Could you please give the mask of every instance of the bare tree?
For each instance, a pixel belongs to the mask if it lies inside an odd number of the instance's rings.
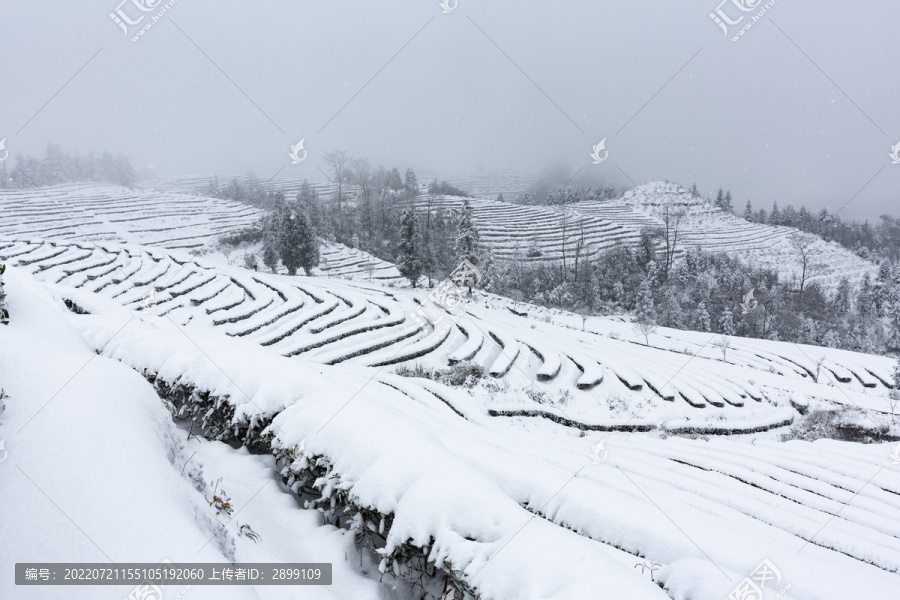
[[[561,233],[561,242],[562,264],[563,280],[566,281],[567,277],[566,250],[567,226],[567,216],[564,207],[561,207],[561,214],[562,218],[561,222],[562,226]]]
[[[353,182],[359,187],[360,195],[363,204],[368,238],[369,240],[373,240],[373,233],[372,229],[373,223],[371,203],[370,199],[372,183],[371,168],[370,161],[366,158],[351,160],[351,167],[353,175]]]
[[[818,384],[821,370],[824,362],[826,358],[824,355],[821,355],[816,362],[816,375],[815,380]]]
[[[723,362],[727,362],[727,352],[731,345],[731,341],[728,337],[724,336],[720,336],[713,344],[722,351],[723,358]]]
[[[574,282],[577,283],[579,274],[579,258],[585,246],[584,228],[582,223],[575,245],[575,254],[574,277]]]
[[[798,299],[802,299],[802,295],[806,284],[809,280],[823,275],[824,271],[823,267],[818,261],[814,260],[814,253],[811,247],[816,238],[812,236],[804,236],[798,233],[796,233],[790,236],[790,240],[795,252],[801,267],[801,273],[799,282]]]
[[[341,150],[325,153],[324,158],[326,162],[331,168],[334,175],[334,183],[338,185],[337,200],[337,207],[340,214],[341,210],[342,192],[342,185],[347,175],[348,168],[351,160],[349,154],[345,151]]]
[[[686,213],[683,208],[673,207],[670,203],[666,203],[663,209],[663,213],[662,218],[664,223],[663,234],[665,242],[665,275],[667,276],[674,263],[674,258],[677,246],[677,241],[680,224]]]

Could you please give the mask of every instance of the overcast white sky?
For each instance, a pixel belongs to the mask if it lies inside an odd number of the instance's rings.
[[[0,139],[6,137],[8,151],[41,155],[48,140],[71,150],[108,150],[129,154],[136,166],[152,165],[160,176],[212,172],[272,174],[288,164],[289,147],[305,137],[309,160],[284,168],[283,175],[323,179],[316,167],[324,151],[341,148],[385,165],[423,165],[449,174],[502,167],[527,172],[560,162],[616,183],[668,179],[709,192],[721,185],[731,189],[740,209],[749,197],[756,207],[790,203],[838,209],[852,199],[841,215],[872,218],[883,212],[900,215],[896,203],[900,169],[887,155],[900,138],[897,26],[900,21],[900,3],[894,1],[779,0],[736,44],[708,17],[720,0],[492,1],[459,0],[456,9],[444,15],[437,0],[377,1],[180,0],[135,44],[109,17],[119,0],[24,2],[0,0]],[[609,159],[601,165],[590,164],[591,146],[606,137]],[[735,18],[742,13],[729,0],[721,9]],[[129,0],[121,9],[134,17],[141,14]]]

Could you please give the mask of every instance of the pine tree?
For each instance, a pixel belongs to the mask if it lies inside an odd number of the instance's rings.
[[[781,224],[785,226],[789,226],[793,227],[797,225],[797,214],[794,208],[789,203],[781,213]]]
[[[701,302],[695,311],[695,318],[697,330],[705,332],[709,332],[711,327],[710,318],[705,302]]]
[[[474,221],[474,212],[469,199],[465,198],[459,216],[457,224],[457,236],[455,248],[457,263],[461,264],[464,260],[468,260],[473,265],[477,266],[479,262],[478,255],[478,244],[480,236]]]
[[[647,265],[651,262],[655,261],[656,256],[655,249],[655,245],[652,230],[645,228],[640,231],[640,236],[638,252],[638,260],[640,265],[646,269]]]
[[[733,321],[733,315],[731,309],[726,306],[719,321],[719,329],[722,334],[732,336],[735,334],[735,329]]]
[[[417,196],[419,192],[419,188],[416,174],[411,168],[407,168],[405,175],[405,179],[404,186],[407,191],[413,198]]]
[[[755,216],[752,207],[751,201],[748,199],[743,215],[744,219],[749,222],[755,222]]]
[[[311,276],[312,270],[319,265],[320,259],[320,253],[318,239],[310,217],[308,212],[303,205],[296,206],[296,214],[300,222],[298,226],[301,232],[301,242],[299,255],[300,261],[299,267],[303,268],[306,275]]]
[[[263,263],[275,274],[279,260],[278,248],[274,233],[270,231],[264,237],[262,257]]]
[[[298,269],[303,268],[307,275],[310,275],[313,268],[318,265],[319,257],[318,242],[310,222],[305,206],[297,204],[293,207],[279,206],[281,226],[281,233],[278,245],[278,251],[282,263],[291,275],[296,275]]]
[[[896,286],[892,286],[889,292],[887,293],[886,306],[888,318],[888,334],[886,342],[888,349],[895,351],[900,350],[900,291]]]
[[[718,190],[715,202],[715,206],[718,208],[723,209],[724,207],[725,198],[723,189],[720,187]]]
[[[298,269],[301,263],[301,250],[304,240],[304,224],[300,218],[295,214],[291,214],[285,219],[280,248],[280,253],[281,261],[291,276],[296,275]]]
[[[781,213],[776,202],[773,202],[773,207],[771,212],[769,216],[768,222],[772,225],[782,225]]]
[[[424,270],[418,221],[414,207],[411,205],[403,212],[400,223],[400,233],[399,254],[396,262],[399,272],[410,281],[414,289]]]
[[[638,291],[637,301],[633,323],[636,331],[645,337],[645,345],[649,345],[649,334],[653,333],[656,329],[656,319],[657,317],[652,295],[652,291],[649,279],[645,278],[642,282]]]

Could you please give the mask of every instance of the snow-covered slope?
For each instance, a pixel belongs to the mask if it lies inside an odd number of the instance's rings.
[[[375,283],[273,275],[220,264],[178,253],[133,246],[52,243],[0,239],[0,260],[34,274],[40,280],[100,294],[126,307],[165,317],[194,330],[214,329],[234,339],[245,340],[279,355],[328,364],[348,363],[372,366],[442,368],[461,361],[474,363],[489,375],[478,387],[483,407],[506,417],[526,415],[562,421],[587,429],[681,428],[706,429],[776,427],[793,419],[794,405],[806,405],[811,398],[841,404],[862,403],[876,411],[888,412],[887,396],[893,365],[890,359],[831,349],[734,338],[724,356],[717,344],[722,336],[664,329],[650,336],[649,348],[627,323],[614,319],[590,318],[584,328],[576,315],[516,305],[493,295],[480,295],[469,301],[456,322],[428,298],[428,290],[384,288]],[[411,315],[418,311],[437,323],[422,328]]]
[[[5,599],[64,598],[122,600],[135,586],[18,587],[13,584],[13,564],[17,562],[196,562],[332,562],[341,588],[318,588],[309,598],[385,598],[375,581],[360,574],[344,557],[355,551],[351,537],[331,527],[323,527],[315,514],[298,510],[295,503],[272,483],[273,459],[192,438],[187,442],[152,387],[143,377],[121,362],[95,354],[95,349],[68,320],[59,300],[24,273],[11,269],[6,276],[10,307],[17,319],[0,330],[0,386],[8,397],[0,403],[0,440],[6,440],[0,463],[0,547],[0,597]],[[250,587],[193,587],[186,597],[201,599],[253,599],[261,597]],[[206,501],[224,489],[241,511],[233,521],[215,512]],[[270,587],[265,598],[296,598],[290,588]],[[263,538],[258,545],[237,532],[245,522]],[[178,595],[181,587],[166,590],[166,600]]]
[[[31,189],[0,189],[0,211],[4,215],[0,227],[0,235],[32,235],[49,240],[60,239],[140,243],[163,248],[200,249],[217,235],[232,232],[255,223],[262,214],[259,210],[237,202],[193,195],[142,191],[114,185],[82,183]]]
[[[242,255],[255,252],[258,257],[261,253],[260,245],[233,250],[215,243],[217,236],[232,233],[257,223],[263,212],[238,202],[170,191],[130,189],[118,186],[85,183],[47,187],[40,190],[0,190],[0,211],[4,215],[0,227],[0,236],[33,236],[47,240],[109,241],[139,244],[160,248],[185,250],[206,255],[211,260],[222,259],[233,264],[243,264]],[[321,248],[321,263],[315,273],[348,279],[369,280],[399,284],[404,280],[394,265],[362,251],[339,244],[325,244]]]
[[[575,203],[562,206],[525,206],[484,198],[471,200],[483,243],[490,246],[497,260],[515,260],[528,263],[562,260],[563,255],[573,262],[577,245],[583,241],[582,258],[591,257],[618,244],[638,245],[642,228],[663,228],[662,209],[665,205],[686,212],[680,223],[676,245],[676,255],[681,256],[685,250],[698,247],[711,252],[727,252],[754,266],[774,269],[786,281],[796,281],[800,271],[800,262],[790,237],[796,234],[811,241],[809,251],[816,269],[822,276],[814,280],[830,288],[845,276],[855,283],[867,272],[874,275],[875,266],[837,244],[789,227],[762,225],[750,222],[714,207],[705,199],[692,197],[690,193],[675,184],[657,182],[639,186],[618,199]],[[452,197],[432,199],[420,197],[416,205],[422,210],[428,204],[458,210],[464,200]]]
[[[816,271],[822,273],[822,277],[813,280],[828,287],[838,283],[841,277],[847,277],[853,282],[857,281],[866,273],[875,274],[876,267],[835,242],[826,242],[817,236],[800,232],[796,228],[752,223],[716,208],[703,198],[696,198],[678,185],[657,182],[638,187],[624,194],[622,202],[661,223],[662,207],[667,206],[684,209],[686,215],[679,226],[679,245],[683,248],[700,247],[707,251],[731,253],[740,257],[752,265],[777,271],[785,281],[796,281],[799,277],[801,268],[796,249],[790,238],[795,235],[810,241],[809,252]],[[580,209],[584,203],[575,205]]]
[[[439,598],[450,585],[457,597],[508,600],[615,598],[721,600],[766,558],[779,570],[778,586],[770,581],[767,599],[786,586],[795,599],[894,598],[900,582],[900,475],[887,446],[828,441],[780,443],[747,437],[693,440],[648,433],[588,433],[543,419],[493,417],[490,403],[509,375],[487,397],[425,379],[396,377],[377,365],[376,349],[345,360],[325,360],[367,343],[336,334],[323,353],[284,357],[276,348],[212,323],[186,291],[171,307],[137,312],[125,306],[134,286],[130,277],[107,281],[89,268],[67,276],[57,267],[21,263],[28,245],[3,243],[4,253],[15,250],[7,276],[12,325],[0,328],[0,381],[9,395],[0,423],[9,456],[0,466],[2,537],[19,543],[0,545],[0,561],[198,560],[313,560],[335,564],[335,585],[298,592],[309,598]],[[877,402],[885,392],[853,381],[815,384],[803,376],[800,355],[812,349],[750,340],[727,362],[681,354],[675,346],[698,347],[696,338],[658,340],[658,348],[640,348],[610,321],[591,323],[596,333],[568,330],[568,314],[550,314],[542,321],[478,303],[458,323],[486,327],[509,347],[531,341],[549,358],[562,349],[590,356],[606,376],[594,389],[668,377],[678,356],[683,376],[670,379],[691,398],[732,390],[734,401],[751,377],[763,398],[744,403],[789,410],[776,391],[826,402],[831,395]],[[300,325],[308,306],[327,313],[333,331],[374,309],[369,322],[388,322],[414,305],[413,294],[343,282],[267,276],[199,264],[168,253],[108,247],[106,254],[146,262],[135,274],[164,271],[246,287],[245,306],[301,301],[292,321]],[[291,588],[192,588],[188,592],[196,598],[299,597]],[[227,489],[235,508],[234,518],[220,525],[204,499],[215,487]],[[59,597],[56,588],[15,588],[8,568],[0,571],[0,597]],[[834,369],[886,369],[874,357],[827,352]],[[218,442],[187,438],[184,409],[195,414],[194,434],[276,453],[277,460]],[[67,598],[122,598],[126,588],[66,588]],[[720,423],[742,423],[742,408],[726,403]],[[702,414],[723,410],[657,399],[659,403]],[[153,388],[183,420],[178,428],[169,422]],[[258,545],[236,534],[245,522],[262,536]],[[369,540],[379,552],[357,554],[347,525],[364,548]],[[419,559],[430,561],[424,577],[411,569]],[[292,492],[321,510],[317,513],[292,500]],[[520,365],[525,374],[539,366],[530,359]],[[326,323],[313,318],[303,336]],[[646,424],[667,414],[651,409]]]

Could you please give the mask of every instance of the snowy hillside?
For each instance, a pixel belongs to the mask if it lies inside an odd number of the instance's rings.
[[[0,514],[4,515],[4,536],[20,543],[0,545],[4,563],[28,560],[316,561],[334,563],[335,583],[327,588],[302,588],[315,598],[481,598],[485,600],[603,598],[721,600],[766,560],[778,570],[766,598],[787,587],[790,599],[893,598],[900,583],[900,467],[892,463],[890,445],[829,441],[775,442],[777,432],[703,440],[664,435],[688,424],[701,430],[770,427],[817,406],[862,405],[870,418],[886,423],[889,360],[853,353],[738,338],[724,358],[705,336],[661,329],[644,348],[621,320],[591,319],[582,333],[575,316],[481,298],[470,303],[445,337],[420,329],[408,317],[421,300],[432,315],[424,293],[329,279],[261,274],[149,248],[2,241],[12,323],[0,329],[0,379],[7,395],[0,425],[9,458],[0,465]],[[392,373],[400,366],[437,366],[468,358],[492,373],[455,385]],[[299,597],[291,588],[195,587],[185,592],[196,598]],[[13,589],[8,568],[0,576],[2,597],[58,597],[52,588]],[[69,587],[66,598],[123,598],[128,588]],[[234,514],[217,516],[206,501],[225,489]],[[549,390],[542,402],[528,398],[529,386]],[[257,544],[239,532],[246,523],[261,538]]]
[[[698,246],[708,251],[728,252],[755,266],[776,270],[785,281],[796,281],[801,267],[790,239],[797,229],[751,223],[715,208],[702,198],[695,198],[675,184],[650,183],[631,190],[620,199],[555,206],[526,206],[499,201],[487,195],[472,200],[482,242],[490,247],[496,260],[529,263],[574,259],[577,245],[583,241],[580,258],[590,258],[621,243],[637,246],[642,228],[663,226],[660,208],[666,204],[686,210],[678,232],[676,255]],[[202,250],[215,236],[249,226],[259,219],[261,211],[240,203],[197,195],[196,190],[209,183],[200,176],[146,183],[147,191],[97,184],[74,184],[45,188],[40,194],[30,190],[0,190],[0,207],[8,216],[0,227],[0,235],[22,235],[27,232],[41,238],[124,242],[164,248]],[[857,282],[867,272],[875,275],[876,267],[835,243],[826,242],[811,234],[800,234],[811,241],[810,252],[817,282],[831,289],[843,276]],[[337,245],[322,250],[327,262],[320,267],[329,274],[358,279],[368,278],[367,263],[385,279],[401,280],[392,265],[360,251]],[[442,197],[431,199],[424,195],[417,200],[417,207],[460,209],[462,198]],[[501,186],[513,176],[482,176],[464,180],[479,189]],[[294,197],[302,181],[289,179],[273,181],[273,188],[282,189],[287,197]],[[332,184],[315,185],[321,195],[332,192]]]
[[[44,188],[38,192],[31,190],[0,190],[0,210],[4,215],[0,228],[0,236],[15,235],[19,237],[30,235],[49,241],[57,240],[106,241],[141,244],[160,248],[185,250],[206,255],[211,260],[222,259],[233,264],[243,264],[242,256],[260,251],[258,247],[243,247],[237,252],[216,243],[217,236],[235,232],[255,224],[262,215],[262,211],[238,202],[176,192],[144,191],[117,186],[96,184],[69,184]],[[344,278],[399,283],[402,279],[395,266],[360,250],[347,247],[341,244],[324,244],[321,250],[322,260],[317,273]]]
[[[32,235],[49,240],[57,239],[129,242],[173,249],[199,249],[211,241],[214,236],[247,227],[257,221],[261,214],[259,210],[240,203],[212,198],[171,193],[147,192],[118,186],[85,183],[45,187],[38,191],[31,189],[0,189],[0,210],[4,214],[0,226],[0,235]]]
[[[713,207],[706,199],[693,197],[678,185],[658,182],[640,186],[613,200],[582,202],[560,206],[525,206],[484,198],[472,200],[483,243],[491,247],[496,259],[528,263],[549,261],[574,260],[578,244],[583,241],[582,258],[590,258],[620,243],[637,246],[642,228],[663,228],[662,207],[667,205],[686,212],[680,223],[676,243],[676,257],[697,246],[708,252],[726,252],[742,259],[752,266],[773,269],[786,281],[797,281],[801,266],[790,237],[799,232],[795,228],[755,224]],[[801,233],[802,238],[812,240],[809,249],[816,272],[822,275],[814,280],[829,289],[845,276],[855,283],[866,273],[876,274],[876,267],[834,242],[826,242],[814,235]],[[457,209],[463,205],[461,198],[442,198],[431,201],[431,205]],[[430,200],[420,196],[417,206],[423,208]]]
[[[791,420],[791,401],[806,403],[810,394],[838,403],[862,402],[876,410],[887,410],[887,400],[847,400],[870,391],[885,397],[891,377],[893,361],[839,350],[734,338],[724,356],[717,345],[722,336],[664,329],[649,337],[650,348],[629,324],[606,318],[589,318],[582,333],[579,316],[519,305],[492,295],[481,295],[466,304],[464,317],[455,320],[428,298],[428,290],[380,288],[377,283],[280,276],[217,264],[213,261],[143,247],[0,240],[0,260],[34,274],[41,281],[100,294],[126,307],[169,318],[183,326],[212,329],[266,348],[279,355],[330,364],[349,363],[372,366],[401,365],[435,368],[468,361],[500,381],[485,407],[505,416],[536,413],[546,418],[567,419],[586,428],[688,427],[696,429],[729,427],[766,428]],[[793,393],[782,393],[784,379],[796,385]],[[637,416],[628,407],[648,402]],[[424,329],[416,320],[435,321]],[[818,373],[819,385],[808,384]]]
[[[622,201],[634,209],[654,219],[661,224],[661,208],[666,205],[685,209],[685,216],[679,229],[680,244],[682,248],[700,247],[709,252],[728,252],[739,256],[752,265],[777,271],[784,280],[795,281],[799,278],[800,266],[795,248],[790,237],[797,234],[812,241],[809,250],[815,270],[822,273],[822,277],[814,280],[830,288],[843,276],[857,282],[866,272],[875,275],[877,270],[875,265],[859,257],[835,242],[827,242],[812,234],[800,233],[796,228],[752,223],[716,208],[704,198],[696,198],[679,186],[666,183],[651,183],[625,193]]]

